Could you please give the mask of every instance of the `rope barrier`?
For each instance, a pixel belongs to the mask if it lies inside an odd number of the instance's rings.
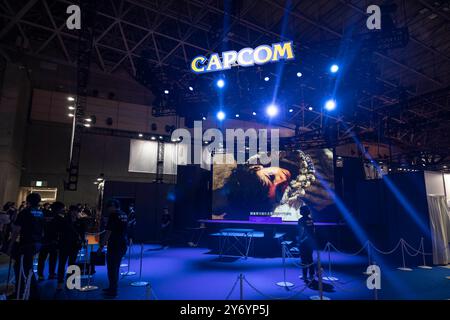
[[[247,285],[251,288],[256,292],[262,296],[269,299],[276,300],[288,300],[293,298],[299,295],[305,291],[307,287],[306,285],[299,291],[298,291],[292,295],[285,297],[276,297],[266,294],[265,294],[260,290],[258,289],[252,284],[244,277],[243,279]]]
[[[229,300],[230,297],[234,291],[240,279],[240,277],[237,277],[237,278],[232,287],[232,288],[226,297],[225,300]]]
[[[377,248],[369,241],[369,245],[376,251],[380,253],[380,254],[387,255],[394,253],[399,247],[401,244],[403,240],[404,239],[400,239],[396,245],[392,250],[387,251],[383,251]]]
[[[355,256],[360,254],[366,247],[369,243],[369,241],[366,241],[361,249],[354,253],[348,253],[341,251],[335,247],[332,243],[329,243],[329,247],[334,249],[334,251],[335,251],[342,254],[351,256]]]

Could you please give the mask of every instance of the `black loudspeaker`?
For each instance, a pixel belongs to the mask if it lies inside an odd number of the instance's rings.
[[[178,166],[177,171],[177,183],[175,189],[175,196],[174,227],[178,230],[182,230],[187,228],[198,227],[199,223],[198,222],[199,219],[210,219],[211,215],[212,191],[212,175],[210,171],[203,169],[196,165],[187,165],[185,166]]]

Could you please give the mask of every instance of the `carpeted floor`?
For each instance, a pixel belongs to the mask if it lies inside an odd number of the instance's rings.
[[[144,251],[142,279],[150,283],[152,287],[134,287],[129,284],[139,279],[139,246],[134,246],[131,261],[131,270],[136,271],[138,275],[121,278],[118,299],[175,299],[214,299],[239,299],[240,295],[238,276],[243,274],[243,299],[272,299],[276,298],[305,299],[318,294],[317,283],[307,288],[299,277],[298,259],[286,259],[286,280],[293,283],[294,287],[289,290],[276,286],[277,282],[283,281],[282,258],[250,258],[246,259],[228,258],[220,259],[215,255],[209,254],[207,249],[199,248],[172,248],[161,250],[158,246],[146,245]],[[450,275],[450,268],[436,267],[430,270],[416,268],[411,264],[412,272],[399,271],[392,265],[381,267],[381,290],[377,291],[378,299],[436,299],[441,300],[450,298],[450,280],[445,278]],[[367,266],[367,256],[351,256],[338,253],[331,253],[332,275],[340,279],[335,282],[324,281],[324,295],[334,300],[347,299],[355,300],[364,299],[374,299],[374,292],[366,287],[367,276],[363,274]],[[41,299],[104,299],[100,290],[85,292],[71,290],[55,291],[56,280],[44,280],[39,283]],[[97,272],[90,282],[101,288],[107,288],[106,267],[97,267]],[[3,263],[0,269],[0,277],[2,283],[6,279],[7,262],[3,257]],[[325,276],[328,275],[328,253],[321,252]],[[82,280],[84,286],[87,280]],[[128,268],[122,268],[123,272]],[[234,290],[230,293],[234,285]]]

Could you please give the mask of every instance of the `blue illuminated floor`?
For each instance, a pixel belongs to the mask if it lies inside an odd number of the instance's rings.
[[[121,279],[118,299],[146,299],[150,298],[167,299],[225,299],[229,293],[239,274],[243,274],[253,287],[244,282],[243,299],[263,299],[288,297],[293,296],[294,299],[307,299],[313,295],[317,295],[318,290],[303,287],[303,283],[298,277],[301,270],[292,263],[298,259],[289,259],[287,265],[286,280],[295,283],[295,288],[289,291],[276,285],[276,283],[283,280],[282,258],[269,258],[227,259],[221,262],[216,255],[208,254],[208,249],[196,248],[171,248],[164,250],[156,250],[157,246],[147,245],[144,254],[142,279],[151,283],[154,295],[150,295],[147,287],[130,287],[130,282],[138,280],[138,275]],[[404,272],[396,270],[395,266],[382,268],[382,288],[378,293],[378,299],[450,299],[450,281],[445,278],[450,275],[450,269],[439,267],[428,270],[414,268],[412,272]],[[324,294],[334,300],[343,299],[374,299],[374,293],[366,288],[366,277],[363,273],[367,265],[367,258],[363,256],[348,256],[332,252],[333,276],[339,277],[339,282],[334,284],[334,290]],[[40,283],[41,297],[45,299],[103,299],[101,290],[83,293],[69,290],[55,293],[55,281],[46,280]],[[97,267],[97,272],[93,279],[93,283],[103,289],[107,286],[106,267]],[[139,271],[138,247],[136,245],[131,262],[131,270]],[[239,284],[229,298],[239,300]],[[328,270],[326,253],[322,253],[326,275]],[[330,287],[325,284],[325,289],[329,291]]]

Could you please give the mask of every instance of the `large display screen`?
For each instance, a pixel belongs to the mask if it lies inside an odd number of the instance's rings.
[[[263,216],[278,217],[283,221],[297,221],[299,217],[299,208],[304,205],[308,205],[316,216],[327,211],[333,203],[328,190],[334,189],[333,160],[333,153],[329,148],[305,152],[300,151],[280,152],[279,166],[269,166],[260,164],[257,160],[238,165],[231,154],[218,155],[221,161],[213,160],[213,219],[249,220],[250,216]],[[228,161],[223,161],[224,157]]]

